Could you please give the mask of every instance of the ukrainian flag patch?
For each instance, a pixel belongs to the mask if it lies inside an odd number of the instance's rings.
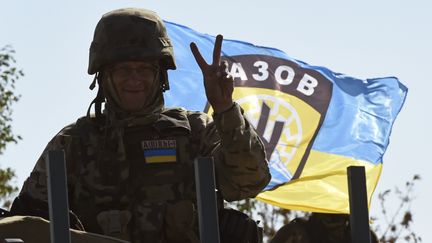
[[[161,163],[170,163],[177,162],[176,144],[176,140],[151,140],[149,141],[142,141],[142,145],[144,156],[145,162],[150,164]]]

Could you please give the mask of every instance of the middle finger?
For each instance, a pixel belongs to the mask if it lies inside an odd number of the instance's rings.
[[[223,36],[219,34],[216,38],[213,53],[213,61],[212,65],[219,65],[220,61],[221,52],[221,48],[223,39]]]

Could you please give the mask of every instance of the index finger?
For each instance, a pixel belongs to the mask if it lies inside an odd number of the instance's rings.
[[[219,65],[220,61],[221,53],[221,49],[222,45],[223,37],[220,33],[216,38],[213,53],[213,61],[212,65]]]
[[[197,46],[193,41],[191,44],[190,42],[190,48],[192,52],[193,56],[194,56],[197,63],[201,69],[201,70],[205,70],[207,64],[203,57],[202,56]]]

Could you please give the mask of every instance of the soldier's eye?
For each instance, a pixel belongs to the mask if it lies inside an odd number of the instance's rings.
[[[143,77],[147,77],[151,76],[151,77],[155,75],[157,71],[158,71],[156,67],[144,66],[140,66],[142,67],[118,67],[113,69],[112,74],[117,77],[122,78],[127,78],[131,76],[132,74],[136,73],[138,76]]]

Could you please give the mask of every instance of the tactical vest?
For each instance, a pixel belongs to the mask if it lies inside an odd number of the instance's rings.
[[[71,163],[75,164],[77,180],[70,193],[70,207],[78,216],[87,231],[108,235],[135,242],[193,242],[197,240],[196,234],[197,230],[195,206],[196,199],[193,170],[193,159],[200,155],[200,142],[198,136],[194,136],[186,111],[176,109],[172,109],[164,112],[156,122],[145,126],[126,127],[122,136],[113,136],[112,131],[103,128],[102,124],[90,118],[82,118],[78,120],[75,127],[79,135],[78,141],[73,143],[71,154],[77,155]]]

